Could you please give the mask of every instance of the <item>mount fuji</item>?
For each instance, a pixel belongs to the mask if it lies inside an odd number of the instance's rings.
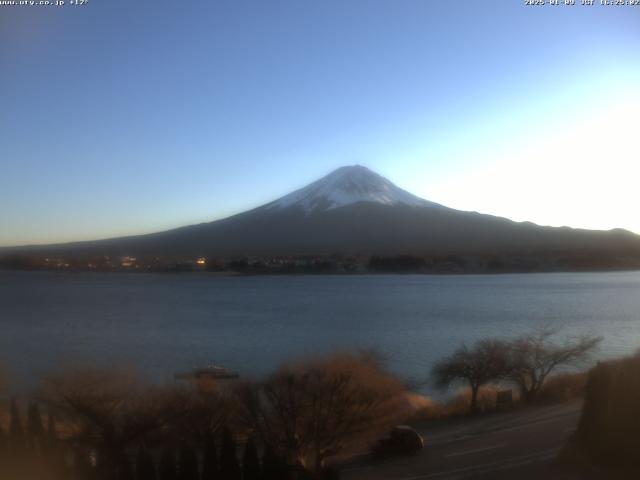
[[[355,165],[340,168],[305,187],[283,197],[265,206],[265,208],[274,210],[279,209],[295,208],[302,209],[307,215],[318,212],[335,209],[362,202],[375,203],[385,205],[402,205],[418,207],[435,206],[438,205],[420,198],[398,187],[385,178],[363,166]]]
[[[627,257],[640,258],[640,237],[625,230],[599,231],[539,226],[529,222],[517,222],[489,215],[452,209],[415,196],[365,167],[358,165],[339,168],[321,179],[265,205],[221,220],[150,234],[103,240],[43,246],[19,247],[0,249],[0,253],[33,253],[87,255],[157,255],[226,257],[237,256],[279,256],[344,254],[355,255],[528,255],[546,255],[552,252],[585,252],[593,258]]]

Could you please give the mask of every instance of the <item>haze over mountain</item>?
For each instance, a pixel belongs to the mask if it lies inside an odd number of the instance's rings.
[[[489,215],[455,210],[418,197],[402,189],[383,177],[362,166],[341,167],[316,182],[258,208],[220,220],[149,234],[111,239],[44,246],[1,248],[0,253],[26,252],[31,253],[90,255],[201,255],[207,256],[324,255],[337,253],[363,255],[384,255],[503,254],[563,251],[588,251],[597,254],[640,254],[640,237],[625,230],[597,231],[567,228],[542,227],[528,222],[521,223]]]

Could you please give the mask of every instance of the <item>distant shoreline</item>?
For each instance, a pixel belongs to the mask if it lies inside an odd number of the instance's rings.
[[[596,269],[528,270],[492,271],[483,270],[455,271],[390,271],[386,272],[374,271],[344,272],[254,272],[232,271],[165,271],[143,270],[99,270],[77,269],[16,269],[0,267],[0,272],[48,273],[77,274],[87,273],[92,274],[110,274],[141,275],[148,274],[214,277],[306,277],[322,276],[327,277],[331,276],[344,277],[385,276],[487,276],[514,275],[557,274],[569,274],[624,273],[640,272],[640,268]]]
[[[222,257],[213,255],[121,255],[25,254],[0,256],[0,269],[31,271],[108,272],[131,273],[207,273],[222,276],[295,275],[417,274],[422,275],[540,273],[567,272],[612,272],[640,270],[640,255],[635,252],[615,252],[599,250],[561,250],[550,250],[449,253],[396,254],[351,254],[337,253],[329,255],[243,255]]]

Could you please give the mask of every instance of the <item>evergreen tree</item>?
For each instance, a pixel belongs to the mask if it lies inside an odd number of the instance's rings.
[[[2,427],[2,425],[0,425],[0,458],[4,458],[6,455],[6,451],[8,442],[7,441],[7,437]]]
[[[176,466],[174,455],[171,449],[167,448],[164,448],[161,454],[158,469],[158,480],[178,480],[178,476]]]
[[[92,480],[96,478],[95,470],[92,466],[87,455],[80,453],[76,452],[74,456],[73,471],[72,479],[77,480]]]
[[[276,467],[276,463],[275,454],[269,444],[266,444],[263,453],[262,461],[261,476],[261,480],[279,480],[277,476]]]
[[[203,466],[201,480],[215,480],[219,478],[219,469],[217,451],[213,436],[209,434],[205,437],[203,455]]]
[[[266,445],[263,455],[261,478],[261,480],[287,480],[288,476],[287,470],[288,470],[286,465],[276,453],[270,445]]]
[[[7,449],[7,438],[5,432],[0,424],[0,478],[4,478],[6,475],[5,470],[7,466],[7,461],[9,457]]]
[[[46,433],[47,441],[47,446],[54,449],[57,444],[57,435],[55,418],[50,411],[47,418],[47,429]]]
[[[28,444],[31,449],[40,449],[44,447],[44,428],[39,407],[37,403],[30,403],[28,407],[27,416],[27,432]]]
[[[256,446],[252,438],[249,438],[245,446],[242,465],[243,475],[243,480],[260,480],[260,464]]]
[[[24,432],[21,421],[18,407],[14,399],[12,399],[10,407],[10,417],[9,438],[9,442],[11,449],[14,453],[21,453],[24,449]]]
[[[149,451],[142,447],[140,447],[137,457],[136,462],[137,480],[156,480],[156,471],[154,462],[152,456]]]
[[[47,428],[42,441],[42,446],[45,460],[50,470],[60,472],[64,471],[66,467],[65,462],[65,453],[62,445],[58,444],[55,420],[52,414],[49,412],[47,419]]]
[[[117,475],[117,480],[135,480],[132,466],[130,458],[127,454],[122,454],[118,460]]]
[[[220,478],[223,480],[237,480],[241,479],[241,470],[238,461],[236,451],[236,445],[231,432],[227,427],[224,427],[222,431],[222,438],[220,456]]]
[[[178,475],[180,480],[199,480],[198,471],[198,459],[194,449],[187,445],[184,445],[180,450],[178,464]]]
[[[95,472],[96,476],[99,480],[114,480],[117,478],[121,463],[119,458],[114,458],[114,456],[106,452],[105,449],[99,449],[96,454]]]
[[[331,467],[326,467],[322,472],[322,476],[323,480],[340,480],[340,473],[338,469]]]

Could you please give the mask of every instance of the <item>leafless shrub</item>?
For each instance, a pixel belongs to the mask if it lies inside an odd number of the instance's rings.
[[[411,418],[412,421],[422,421],[439,420],[468,415],[472,393],[469,388],[463,388],[450,398],[444,401],[437,401],[427,398],[423,405],[415,411]],[[477,395],[477,404],[478,412],[488,412],[495,411],[496,407],[496,400],[497,392],[503,388],[492,384],[488,384],[479,388]]]
[[[563,373],[555,375],[549,377],[539,391],[536,402],[539,404],[553,404],[565,402],[574,399],[583,397],[585,389],[587,374],[584,372],[577,372],[573,373]]]

